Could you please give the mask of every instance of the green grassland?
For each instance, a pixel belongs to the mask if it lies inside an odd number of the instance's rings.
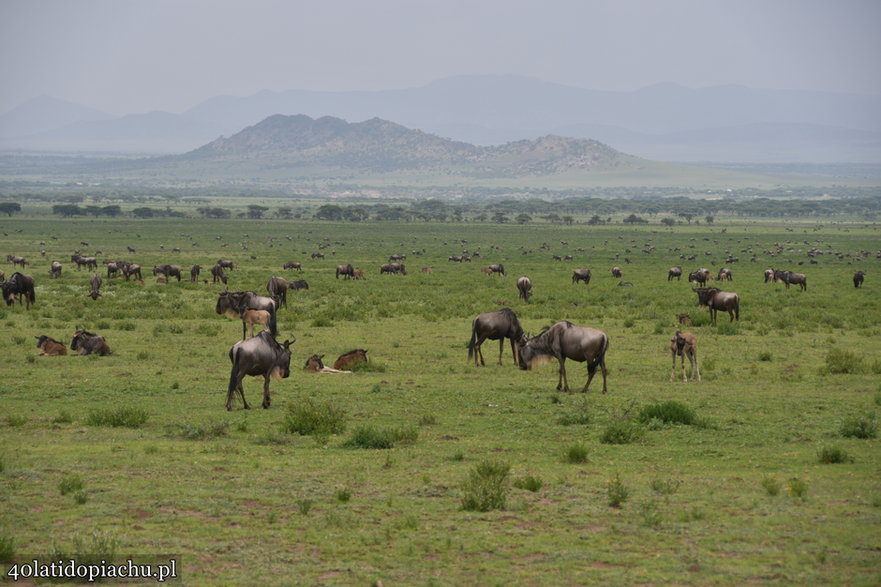
[[[0,220],[1,253],[28,256],[36,283],[36,306],[0,308],[0,407],[0,553],[6,558],[35,554],[176,555],[185,584],[729,584],[756,583],[871,585],[881,581],[881,458],[876,428],[881,412],[881,239],[877,227],[746,222],[672,227],[287,222],[275,220],[15,218]],[[280,340],[296,334],[289,379],[272,381],[272,408],[259,409],[262,379],[246,378],[245,395],[256,409],[225,411],[229,347],[241,338],[241,324],[213,312],[220,285],[182,281],[160,284],[148,273],[153,264],[203,265],[202,279],[219,257],[235,260],[228,288],[263,293],[270,275],[305,278],[311,289],[291,292],[279,316]],[[499,366],[497,342],[485,343],[486,368],[468,363],[466,346],[475,314],[511,306],[529,334],[560,319],[601,329],[610,335],[608,394],[596,378],[588,394],[556,392],[556,362],[526,372],[514,368],[509,345]],[[668,266],[720,268],[730,253],[734,280],[722,288],[741,294],[741,321],[711,326],[686,280],[667,282]],[[89,275],[68,261],[74,249],[142,264],[145,284],[107,278],[97,302],[87,297]],[[694,317],[703,382],[670,382],[670,340],[682,311]],[[106,357],[38,357],[34,336],[45,334],[67,343],[79,325],[105,336],[115,353]],[[462,508],[488,462],[510,470],[497,489],[505,504],[488,512]],[[370,365],[351,374],[307,374],[301,368],[313,352],[331,359],[355,347],[369,350]],[[312,405],[343,413],[344,431],[289,433],[291,410]],[[808,291],[762,282],[765,267],[789,268],[808,274]],[[644,417],[648,408],[671,400],[696,416],[691,425]],[[405,253],[408,276],[379,275],[379,267],[392,253]],[[365,270],[365,281],[335,280],[334,267],[345,262]],[[518,300],[515,279],[530,276],[535,294],[528,304]],[[570,384],[579,390],[586,376],[585,365],[567,361]],[[365,448],[364,438],[389,433],[393,448]],[[590,285],[571,283],[573,268],[592,268]],[[509,276],[485,276],[481,267],[503,262]],[[619,287],[609,270],[619,264],[632,287]],[[446,261],[464,250],[481,255],[469,264]],[[857,291],[850,280],[856,267],[866,271],[866,285]],[[60,279],[47,276],[52,259],[65,264]],[[282,271],[285,261],[303,261],[303,274]],[[810,265],[807,250],[823,250]]]

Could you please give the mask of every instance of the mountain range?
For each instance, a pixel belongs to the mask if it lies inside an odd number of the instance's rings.
[[[217,96],[180,113],[154,112],[113,117],[87,107],[46,97],[35,98],[0,116],[0,148],[7,150],[104,151],[151,153],[185,153],[276,115],[303,115],[318,120],[329,117],[355,123],[380,119],[473,146],[498,145],[552,135],[599,141],[627,154],[664,161],[777,163],[784,162],[831,163],[881,163],[881,97],[836,93],[766,90],[729,86],[692,89],[672,84],[662,84],[630,92],[595,91],[515,76],[461,76],[442,79],[419,88],[369,92],[263,91],[248,97]]]

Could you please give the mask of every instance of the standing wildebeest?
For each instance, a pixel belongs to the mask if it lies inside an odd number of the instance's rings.
[[[176,277],[178,282],[180,282],[182,277],[181,274],[181,269],[179,266],[167,264],[162,265],[153,267],[153,275],[163,275],[168,281],[172,277]]]
[[[219,259],[216,265],[219,265],[223,269],[228,269],[232,271],[237,267],[231,260]]]
[[[52,261],[50,267],[49,273],[51,278],[57,278],[61,276],[62,270],[62,265],[57,261]]]
[[[299,280],[292,281],[288,284],[289,289],[297,290],[304,289],[309,289],[309,286],[306,280],[301,279]]]
[[[382,274],[386,273],[406,275],[405,264],[396,262],[381,265],[380,269],[380,273]]]
[[[689,274],[688,281],[689,283],[694,282],[704,285],[709,279],[711,274],[709,270],[704,268],[701,268]]]
[[[361,349],[354,349],[339,356],[333,365],[333,369],[341,369],[350,368],[354,365],[368,361],[367,354],[367,350]]]
[[[25,265],[29,265],[29,261],[25,258],[20,256],[9,254],[11,255],[7,255],[7,260],[12,262],[14,268],[17,265],[21,265],[21,268],[24,269]]]
[[[609,337],[603,332],[594,328],[577,326],[567,321],[560,321],[545,330],[538,336],[524,340],[519,346],[519,361],[521,369],[528,369],[533,359],[540,356],[553,356],[559,361],[559,376],[557,390],[570,391],[564,363],[567,358],[580,362],[587,362],[588,377],[581,393],[586,393],[599,365],[603,378],[603,394],[607,391],[606,379],[607,375],[605,356],[609,346]]]
[[[42,336],[36,337],[38,341],[36,346],[40,349],[39,356],[56,356],[67,355],[67,349],[64,344],[45,335],[40,335]]]
[[[76,263],[78,271],[84,267],[84,265],[87,269],[91,269],[93,270],[97,269],[97,261],[95,257],[86,257],[78,253],[76,253],[71,256],[71,261]]]
[[[733,275],[730,269],[722,267],[719,271],[717,278],[718,281],[729,281],[733,280]]]
[[[31,304],[35,303],[35,299],[34,280],[32,276],[23,274],[19,272],[14,272],[8,281],[1,282],[3,297],[6,302],[7,306],[14,305],[16,294],[20,305],[22,302],[22,298],[24,298],[24,302],[28,311]]]
[[[353,274],[353,279],[358,280],[365,280],[365,276],[363,270],[359,269],[354,269]]]
[[[480,365],[485,365],[481,349],[482,343],[487,339],[500,341],[499,363],[501,366],[505,338],[510,339],[515,365],[518,361],[517,342],[525,335],[514,311],[509,308],[504,308],[498,311],[483,313],[477,316],[472,323],[472,335],[468,347],[468,356],[469,360],[473,357],[477,367],[479,358]]]
[[[271,402],[269,388],[270,378],[287,378],[290,374],[290,361],[291,357],[290,346],[295,340],[287,340],[280,345],[270,333],[264,330],[258,335],[247,340],[237,342],[229,351],[229,356],[232,366],[229,383],[226,406],[227,410],[231,410],[235,392],[238,391],[246,410],[250,407],[245,399],[242,384],[243,378],[247,375],[264,377],[264,388],[262,406],[265,409],[269,408]]]
[[[673,382],[675,378],[675,368],[677,355],[681,357],[682,376],[684,383],[688,381],[686,374],[684,362],[686,357],[688,357],[693,381],[696,377],[697,381],[701,381],[701,377],[699,367],[697,353],[697,341],[695,336],[688,332],[684,332],[676,331],[670,343],[670,348],[672,355],[672,367],[670,381]]]
[[[764,282],[767,283],[770,281],[773,282],[776,280],[775,277],[775,270],[773,269],[766,269],[764,272]]]
[[[611,270],[611,273],[614,278],[618,278],[620,279],[623,275],[623,271],[618,266],[614,266]]]
[[[578,281],[583,281],[586,285],[589,284],[591,277],[591,273],[590,269],[586,268],[582,268],[573,271],[572,279],[572,283],[578,283]]]
[[[340,275],[343,275],[345,279],[350,279],[354,277],[354,267],[350,264],[345,264],[336,266],[336,278],[338,279]]]
[[[286,307],[286,295],[289,285],[285,279],[277,276],[272,276],[268,282],[266,287],[270,297],[277,301],[277,307]]]
[[[787,289],[793,284],[799,285],[802,292],[807,290],[806,275],[799,273],[795,273],[787,270],[785,271],[775,271],[775,279],[785,283]]]
[[[115,275],[119,272],[120,268],[118,263],[113,261],[104,261],[107,268],[107,278],[112,278],[117,276]]]
[[[233,292],[225,291],[219,293],[215,310],[217,314],[224,314],[232,318],[239,318],[242,312],[249,309],[260,310],[265,310],[271,314],[271,319],[269,325],[270,332],[274,337],[277,333],[276,314],[276,302],[271,298],[257,295],[253,292]]]
[[[191,282],[196,283],[199,278],[201,270],[201,265],[197,264],[193,264],[190,270]]]
[[[99,290],[102,284],[102,279],[99,274],[95,273],[92,277],[90,283],[90,287],[91,287],[89,295],[93,300],[97,300],[97,298],[101,295]]]
[[[864,277],[865,273],[861,270],[854,272],[853,278],[854,288],[860,288],[864,281]]]
[[[288,262],[284,264],[283,269],[287,270],[291,269],[295,269],[299,272],[303,271],[302,270],[302,263],[298,262]]]
[[[227,277],[224,272],[222,266],[219,262],[218,264],[213,265],[211,270],[212,276],[212,283],[217,283],[217,281],[221,281],[224,285],[227,284]]]
[[[97,354],[103,356],[111,354],[111,350],[103,336],[97,335],[81,329],[75,333],[70,346],[70,349],[78,352],[79,355]]]
[[[730,321],[739,320],[739,297],[737,293],[720,291],[718,288],[701,287],[694,289],[698,296],[698,303],[699,307],[708,307],[710,312],[712,325],[716,326],[716,317],[719,310],[726,311],[729,313]]]
[[[122,269],[125,280],[128,281],[131,276],[135,276],[139,280],[143,279],[140,265],[135,263],[131,263],[127,262],[122,265]]]
[[[254,324],[258,324],[262,325],[264,329],[269,329],[273,319],[273,315],[269,312],[265,310],[241,309],[239,315],[242,321],[243,327],[243,340],[253,337],[253,328]]]
[[[676,266],[668,269],[668,281],[672,281],[674,277],[679,281],[681,281],[682,272],[682,268],[680,266]]]
[[[504,266],[501,264],[492,264],[487,267],[490,271],[490,275],[497,273],[503,276],[507,276]]]
[[[520,299],[528,302],[529,298],[532,294],[531,295],[532,284],[530,279],[526,276],[522,276],[517,280],[516,284],[519,294]]]

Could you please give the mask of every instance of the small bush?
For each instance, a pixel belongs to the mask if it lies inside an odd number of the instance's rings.
[[[344,503],[350,501],[351,497],[351,491],[346,488],[341,488],[336,491],[336,497],[337,501]]]
[[[817,453],[819,462],[826,464],[836,464],[853,462],[855,460],[843,449],[834,445],[832,446],[823,446],[818,449]]]
[[[83,490],[83,481],[77,474],[69,474],[62,478],[59,483],[59,490],[61,495],[65,495]]]
[[[573,409],[568,413],[562,415],[557,419],[558,424],[566,426],[575,425],[586,425],[590,423],[592,419],[587,402],[581,402],[573,407]]]
[[[140,408],[126,407],[121,407],[114,409],[101,409],[89,413],[86,420],[87,424],[93,426],[106,426],[119,427],[138,428],[147,422],[149,416],[146,411]]]
[[[637,441],[641,439],[644,433],[643,428],[636,423],[630,420],[625,420],[616,420],[607,426],[600,436],[600,442],[606,444],[629,444]]]
[[[671,495],[677,492],[681,482],[680,480],[671,480],[653,479],[650,484],[653,491],[663,495]]]
[[[437,418],[433,415],[429,414],[425,414],[419,418],[419,426],[432,426],[437,424]]]
[[[772,354],[768,351],[761,351],[758,356],[758,360],[764,362],[768,362],[772,361]]]
[[[290,434],[327,436],[331,434],[338,434],[344,432],[346,427],[346,416],[345,411],[328,401],[320,404],[309,398],[301,402],[287,404],[282,429]]]
[[[620,475],[616,474],[615,478],[607,482],[607,489],[608,503],[610,507],[619,508],[628,499],[630,494],[629,490],[620,479]]]
[[[28,422],[28,418],[24,416],[13,415],[9,415],[7,418],[7,422],[10,427],[18,427],[22,426]]]
[[[355,430],[353,434],[342,446],[348,448],[381,449],[392,449],[396,443],[412,443],[416,441],[418,437],[418,432],[416,428],[380,429],[370,426],[362,426]]]
[[[313,500],[306,498],[300,498],[296,503],[298,511],[301,515],[305,516],[309,514],[313,505]]]
[[[15,547],[13,539],[9,536],[2,535],[4,536],[0,536],[0,564],[9,564],[13,562],[15,558]]]
[[[653,500],[640,504],[640,513],[643,525],[650,528],[657,528],[662,524],[663,518],[655,502]]]
[[[781,485],[779,481],[775,477],[764,476],[761,482],[761,484],[764,489],[769,496],[776,496],[780,493]]]
[[[192,423],[185,423],[174,425],[170,430],[171,435],[190,440],[202,440],[226,436],[230,426],[229,422],[218,422],[201,425]]]
[[[469,474],[468,478],[462,485],[463,494],[462,501],[462,509],[469,511],[476,511],[485,512],[498,509],[505,509],[507,496],[509,489],[509,479],[510,465],[501,462],[483,461],[476,466]]]
[[[825,360],[825,372],[833,374],[854,374],[862,372],[864,367],[862,357],[850,351],[833,347],[827,354]]]
[[[697,419],[695,412],[687,406],[679,402],[673,400],[669,400],[662,403],[645,406],[640,410],[637,418],[641,423],[646,423],[652,420],[658,420],[667,424],[676,424],[691,425],[696,423]]]
[[[57,424],[70,423],[74,420],[72,417],[67,411],[62,410],[55,418],[53,418],[52,422]]]
[[[807,483],[797,477],[795,477],[788,480],[787,491],[790,496],[804,500],[806,499],[808,488]]]
[[[538,477],[532,475],[528,475],[514,480],[513,482],[513,486],[519,489],[523,489],[532,492],[538,492],[543,486],[543,481]]]
[[[577,464],[581,464],[588,461],[589,451],[585,445],[581,444],[577,444],[569,447],[564,454],[563,460],[568,463]]]
[[[864,439],[875,438],[877,435],[878,424],[874,416],[863,415],[851,417],[844,420],[839,430],[839,434],[843,437],[847,437]]]
[[[86,492],[82,490],[73,493],[74,503],[81,505],[86,503],[88,499]]]

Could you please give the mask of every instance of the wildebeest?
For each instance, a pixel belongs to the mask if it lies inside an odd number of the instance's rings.
[[[118,263],[113,261],[104,261],[107,269],[107,278],[112,278],[117,276],[115,275],[119,272],[120,268]]]
[[[380,274],[388,273],[395,274],[399,274],[406,275],[405,264],[396,262],[394,263],[389,263],[381,265],[380,270]]]
[[[67,355],[67,349],[64,344],[45,335],[35,337],[38,341],[36,346],[40,349],[39,356],[56,356]]]
[[[490,275],[496,273],[506,277],[507,274],[503,265],[501,264],[492,264],[487,267],[490,271]]]
[[[304,289],[309,289],[309,286],[306,280],[301,279],[299,280],[291,281],[288,286],[290,290],[291,289],[297,290]]]
[[[699,307],[708,307],[710,312],[712,325],[716,326],[716,314],[720,310],[729,312],[730,321],[739,320],[739,297],[738,293],[721,291],[717,288],[702,287],[694,289],[698,296],[698,303]]]
[[[859,288],[863,285],[865,275],[864,271],[860,270],[854,273],[853,278],[853,283],[855,288]]]
[[[799,285],[801,291],[806,291],[807,287],[806,278],[804,274],[794,272],[786,270],[787,271],[775,271],[775,279],[785,283],[787,289],[793,284]]]
[[[228,279],[223,270],[223,266],[219,263],[213,265],[211,270],[212,276],[212,283],[217,283],[217,281],[221,281],[225,285]]]
[[[685,313],[681,313],[677,315],[677,320],[679,324],[684,325],[692,325],[693,321],[689,314]]]
[[[302,271],[302,263],[300,262],[288,262],[284,264],[283,268],[284,270],[295,269],[300,272]]]
[[[270,407],[271,400],[269,388],[270,378],[287,378],[290,374],[290,361],[291,357],[290,346],[295,340],[288,340],[279,344],[270,333],[264,330],[254,337],[234,344],[228,353],[232,365],[227,396],[226,409],[231,411],[235,392],[238,391],[245,409],[250,408],[244,396],[242,381],[245,376],[264,376],[264,385],[262,406],[265,410]]]
[[[265,329],[271,329],[270,325],[273,323],[273,315],[269,312],[265,310],[241,309],[239,314],[243,327],[243,340],[253,337],[253,328],[254,324],[260,324]]]
[[[274,276],[269,279],[266,287],[270,297],[276,300],[279,307],[286,307],[286,296],[289,285],[285,278]]]
[[[201,270],[201,265],[197,264],[193,264],[190,270],[190,275],[191,279],[190,280],[192,283],[196,283],[199,278]]]
[[[623,275],[623,271],[617,266],[616,266],[611,269],[611,273],[614,278],[616,278],[620,279]]]
[[[675,277],[679,281],[681,281],[682,271],[682,267],[678,266],[668,268],[668,281],[671,281]]]
[[[62,270],[62,265],[57,261],[52,261],[50,265],[49,274],[51,278],[57,278],[61,276]]]
[[[94,257],[86,257],[78,253],[74,253],[71,257],[71,261],[76,263],[78,271],[84,267],[84,265],[87,269],[91,269],[93,270],[97,269],[97,259]]]
[[[622,287],[633,287],[633,283],[629,282],[621,281],[619,282],[618,282],[617,286]]]
[[[122,265],[122,269],[125,280],[128,281],[131,276],[134,276],[136,279],[141,280],[143,279],[140,265],[135,263],[126,263]]]
[[[359,269],[354,269],[353,273],[352,278],[356,280],[364,280],[365,276],[363,270]]]
[[[225,291],[219,293],[215,309],[217,314],[224,314],[232,318],[239,318],[242,311],[250,309],[261,310],[265,310],[271,314],[272,319],[269,325],[271,333],[274,337],[277,333],[276,322],[276,312],[277,308],[276,303],[272,298],[264,296],[259,296],[253,292],[233,292]]]
[[[216,264],[220,266],[223,269],[227,269],[232,270],[236,269],[236,265],[230,260],[224,259],[219,259]]]
[[[97,354],[103,356],[111,354],[111,350],[104,337],[81,329],[76,331],[72,340],[70,347],[71,350],[77,351],[79,355]]]
[[[361,349],[354,349],[339,356],[333,365],[333,369],[339,369],[350,368],[355,365],[366,362],[368,361],[367,350]]]
[[[775,281],[775,270],[773,269],[766,269],[764,272],[764,282],[767,283],[770,281],[773,282]]]
[[[172,277],[176,277],[178,282],[180,282],[182,277],[181,274],[181,269],[179,266],[167,264],[162,265],[153,267],[153,275],[163,275],[168,281]]]
[[[432,268],[430,267],[423,267],[421,270],[422,273],[427,275],[431,275],[432,273]]]
[[[14,272],[9,280],[0,283],[2,289],[3,297],[6,302],[7,306],[13,305],[17,295],[20,305],[23,298],[27,310],[35,301],[34,280],[32,276],[23,274],[19,272]]]
[[[479,358],[480,365],[485,365],[481,349],[482,344],[486,339],[499,340],[500,344],[499,364],[501,365],[505,339],[510,339],[515,365],[518,361],[517,342],[523,338],[524,333],[515,313],[509,308],[504,308],[498,311],[483,313],[477,316],[472,323],[472,335],[468,347],[468,356],[469,360],[473,357],[477,367]]]
[[[559,321],[535,337],[523,340],[519,346],[519,366],[524,370],[530,368],[531,361],[540,356],[553,356],[559,361],[559,376],[557,390],[569,391],[568,381],[565,368],[565,360],[570,359],[580,362],[587,362],[588,377],[581,393],[586,393],[598,367],[602,369],[603,381],[603,394],[607,391],[607,373],[605,357],[609,347],[609,337],[603,332],[594,328],[577,326],[568,321]]]
[[[322,253],[318,252],[314,252],[311,254],[311,258],[314,259],[324,259],[325,257],[326,256]]]
[[[695,336],[688,332],[684,332],[676,331],[671,340],[670,347],[672,355],[672,367],[670,381],[673,382],[675,378],[675,369],[677,356],[681,357],[682,376],[684,383],[688,381],[686,374],[684,362],[686,357],[688,357],[690,365],[692,380],[701,381],[697,352],[697,341]]]
[[[722,267],[719,271],[717,278],[718,281],[729,281],[733,280],[733,275],[730,269]]]
[[[589,284],[591,277],[591,270],[587,268],[583,268],[574,270],[572,276],[572,283],[577,283],[582,280],[586,285]]]
[[[13,267],[20,264],[22,269],[27,265],[29,265],[29,261],[25,258],[17,255],[13,255],[9,254],[11,255],[7,255],[7,260],[13,263]]]
[[[100,288],[102,284],[102,279],[99,274],[95,273],[92,277],[90,283],[90,291],[89,295],[93,300],[97,300],[100,295]]]
[[[338,279],[340,275],[344,275],[344,279],[350,279],[354,277],[354,267],[350,264],[342,264],[337,266],[336,267],[336,278]]]
[[[340,373],[349,374],[353,371],[347,370],[342,370],[325,366],[322,360],[324,355],[313,354],[313,355],[309,357],[304,365],[304,370],[311,373]]]
[[[531,292],[532,286],[531,280],[527,276],[522,276],[517,279],[516,285],[519,293],[519,298],[527,302],[532,294]]]
[[[689,283],[694,282],[704,285],[710,278],[711,273],[708,269],[702,268],[689,274],[688,281]]]

